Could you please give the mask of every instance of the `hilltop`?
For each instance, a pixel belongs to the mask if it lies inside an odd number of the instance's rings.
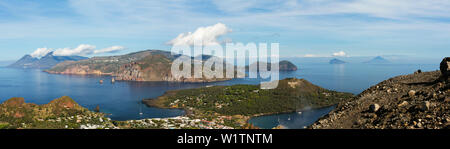
[[[75,61],[69,61],[61,63],[46,71],[47,73],[64,74],[86,75],[90,74],[99,75],[109,75],[114,76],[116,80],[135,81],[163,81],[186,82],[203,82],[222,81],[227,79],[215,79],[200,78],[196,79],[192,78],[176,78],[172,76],[171,67],[173,61],[181,55],[172,55],[171,52],[158,50],[144,50],[146,51],[137,52],[118,56],[96,57],[84,60],[73,62]]]
[[[66,61],[77,61],[85,59],[87,59],[86,57],[76,56],[54,56],[52,51],[40,59],[38,58],[33,57],[29,55],[27,55],[23,56],[23,57],[14,63],[8,66],[8,67],[13,68],[18,68],[37,69],[47,69],[52,67],[59,63]]]
[[[414,129],[427,128],[431,129],[450,128],[450,84],[448,78],[450,70],[450,58],[445,58],[441,64],[441,71],[425,72],[418,71],[413,74],[398,76],[384,81],[367,89],[356,97],[340,102],[334,110],[313,124],[310,128],[317,129],[341,128],[372,129]]]
[[[31,103],[25,103],[24,98],[12,98],[0,104],[0,128],[25,128],[54,129],[74,128],[77,129],[87,125],[102,125],[102,128],[112,128],[116,127],[110,122],[110,119],[104,117],[104,114],[92,112],[87,109],[80,106],[72,99],[69,97],[65,96],[54,100],[47,104],[42,105],[38,105]]]

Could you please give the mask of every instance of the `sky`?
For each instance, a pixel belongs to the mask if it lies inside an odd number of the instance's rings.
[[[450,55],[450,0],[310,0],[155,0],[38,0],[0,0],[0,61],[18,59],[26,54],[31,54],[36,57],[40,57],[52,51],[57,55],[79,55],[91,57],[96,56],[115,55],[150,49],[170,50],[171,46],[182,43],[190,43],[195,39],[201,39],[205,42],[212,43],[240,42],[244,43],[280,43],[280,57],[311,57],[401,55],[415,57],[441,58]]]

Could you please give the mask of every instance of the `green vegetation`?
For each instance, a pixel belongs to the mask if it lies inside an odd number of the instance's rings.
[[[9,128],[9,124],[8,123],[0,122],[0,129],[8,129]]]
[[[155,100],[143,100],[146,105],[173,108],[194,109],[194,112],[206,115],[213,115],[207,112],[216,113],[223,115],[254,115],[287,112],[301,110],[307,108],[316,108],[334,105],[335,104],[344,99],[351,98],[353,95],[349,93],[344,93],[327,90],[314,85],[307,81],[302,79],[286,79],[280,81],[279,85],[276,89],[268,90],[263,90],[257,85],[244,85],[224,86],[204,87],[204,88],[170,91],[161,97]]]

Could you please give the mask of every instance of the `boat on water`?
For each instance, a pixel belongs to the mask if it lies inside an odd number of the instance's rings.
[[[142,103],[140,103],[139,106],[139,115],[142,116],[143,115],[142,108]]]

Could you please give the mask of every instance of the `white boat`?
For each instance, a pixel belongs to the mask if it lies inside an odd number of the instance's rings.
[[[297,113],[300,115],[303,113],[301,111]]]
[[[140,103],[139,106],[139,115],[143,116],[141,115],[143,115],[142,108],[142,103]]]

